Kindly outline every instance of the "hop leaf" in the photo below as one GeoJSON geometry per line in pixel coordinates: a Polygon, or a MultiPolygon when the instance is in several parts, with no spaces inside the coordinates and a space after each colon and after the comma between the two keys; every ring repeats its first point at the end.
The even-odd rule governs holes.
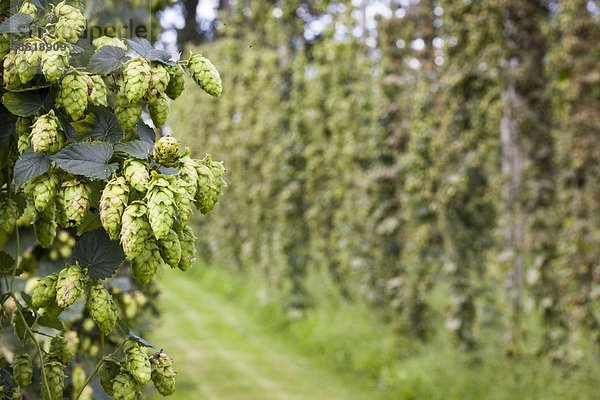
{"type": "Polygon", "coordinates": [[[13,365],[13,377],[15,381],[21,388],[25,388],[31,384],[33,376],[33,367],[31,359],[29,353],[23,353],[16,356],[13,365]]]}
{"type": "Polygon", "coordinates": [[[103,226],[112,240],[116,240],[119,238],[121,230],[121,218],[129,200],[130,189],[124,177],[117,177],[108,182],[102,193],[99,205],[99,211],[101,222],[103,226]]]}
{"type": "Polygon", "coordinates": [[[88,77],[76,72],[65,75],[62,79],[59,94],[59,98],[57,101],[64,109],[71,118],[72,120],[77,121],[83,116],[88,105],[88,87],[89,77],[88,77]]]}
{"type": "Polygon", "coordinates": [[[148,356],[140,346],[137,343],[127,349],[125,353],[125,365],[126,369],[137,382],[141,384],[147,384],[151,379],[151,365],[148,356]]]}
{"type": "Polygon", "coordinates": [[[60,123],[53,110],[50,110],[47,114],[40,116],[34,123],[32,127],[31,138],[31,144],[35,152],[43,152],[54,153],[60,150],[66,144],[66,138],[63,132],[60,123]]]}
{"type": "Polygon", "coordinates": [[[126,97],[129,102],[134,103],[141,101],[146,94],[150,85],[151,75],[151,71],[150,66],[146,60],[139,56],[133,58],[124,64],[123,76],[124,78],[124,92],[126,97]]]}
{"type": "Polygon", "coordinates": [[[175,389],[175,377],[176,373],[173,368],[172,358],[161,352],[158,352],[152,356],[150,360],[152,369],[151,376],[154,385],[160,394],[164,396],[168,396],[173,394],[175,389]]]}
{"type": "Polygon", "coordinates": [[[137,397],[137,393],[139,390],[138,385],[136,381],[131,374],[126,371],[122,369],[116,376],[113,381],[113,385],[112,387],[113,391],[112,396],[113,394],[115,400],[135,400],[137,397]]]}
{"type": "Polygon", "coordinates": [[[122,219],[121,238],[121,242],[126,256],[131,260],[132,260],[140,256],[144,248],[144,244],[151,235],[150,226],[147,217],[147,207],[142,201],[134,201],[124,211],[122,219]]]}
{"type": "Polygon", "coordinates": [[[64,386],[65,373],[64,372],[65,366],[58,361],[54,360],[49,360],[44,363],[44,367],[48,384],[50,391],[50,398],[48,392],[42,380],[41,387],[42,399],[47,400],[58,400],[62,399],[62,397],[64,386]]]}
{"type": "Polygon", "coordinates": [[[66,365],[66,364],[70,363],[73,358],[74,354],[71,350],[68,340],[62,335],[57,335],[51,340],[50,349],[50,357],[66,365]]]}
{"type": "Polygon", "coordinates": [[[160,249],[160,253],[163,259],[171,268],[175,268],[178,266],[181,259],[182,250],[178,235],[174,230],[170,230],[168,234],[165,238],[158,241],[160,249]]]}
{"type": "Polygon", "coordinates": [[[77,226],[82,223],[90,207],[90,200],[92,189],[90,184],[82,178],[74,178],[63,183],[64,193],[64,206],[65,216],[71,226],[77,226]]]}
{"type": "Polygon", "coordinates": [[[118,310],[117,306],[109,292],[100,284],[97,284],[91,287],[86,305],[91,318],[95,321],[103,335],[107,335],[114,329],[118,315],[118,310]]]}
{"type": "Polygon", "coordinates": [[[222,92],[222,82],[219,73],[212,63],[206,58],[198,54],[197,55],[191,54],[187,64],[192,77],[197,84],[207,93],[215,97],[219,97],[222,92]]]}
{"type": "Polygon", "coordinates": [[[77,265],[68,265],[59,273],[56,286],[57,290],[56,298],[56,302],[59,307],[65,308],[73,304],[78,297],[84,292],[85,286],[87,279],[83,270],[77,265]]]}
{"type": "Polygon", "coordinates": [[[175,166],[178,162],[180,157],[179,153],[180,149],[180,142],[172,136],[164,136],[155,143],[153,156],[156,162],[169,167],[175,166]]]}
{"type": "Polygon", "coordinates": [[[181,249],[181,258],[178,267],[180,270],[185,271],[189,269],[192,265],[195,260],[196,250],[195,244],[196,242],[196,238],[191,228],[187,226],[185,226],[178,231],[178,236],[180,241],[181,249]]]}
{"type": "Polygon", "coordinates": [[[168,235],[169,231],[173,225],[175,218],[175,213],[177,206],[175,202],[175,194],[172,186],[173,176],[167,176],[159,174],[153,171],[151,180],[148,186],[148,190],[146,196],[148,207],[148,218],[153,232],[156,239],[163,239],[168,235]]]}
{"type": "Polygon", "coordinates": [[[38,280],[33,290],[32,295],[32,302],[35,307],[43,307],[48,306],[54,304],[56,298],[58,274],[54,273],[38,280]]]}
{"type": "Polygon", "coordinates": [[[113,395],[113,382],[119,373],[121,369],[119,363],[114,360],[109,358],[104,361],[101,365],[99,371],[99,375],[101,384],[108,395],[113,395]]]}
{"type": "Polygon", "coordinates": [[[142,250],[140,255],[132,260],[132,271],[134,279],[141,285],[147,285],[153,278],[159,266],[164,264],[159,248],[154,239],[148,239],[142,245],[142,250]]]}

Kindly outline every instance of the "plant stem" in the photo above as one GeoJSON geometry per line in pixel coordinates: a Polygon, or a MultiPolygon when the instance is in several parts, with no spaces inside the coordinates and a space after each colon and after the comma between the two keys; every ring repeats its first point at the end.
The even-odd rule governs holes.
{"type": "Polygon", "coordinates": [[[15,253],[15,262],[11,275],[11,279],[9,287],[9,291],[12,292],[13,287],[16,273],[19,263],[20,257],[19,258],[20,252],[20,238],[18,226],[17,227],[15,223],[15,234],[16,238],[15,253]]]}

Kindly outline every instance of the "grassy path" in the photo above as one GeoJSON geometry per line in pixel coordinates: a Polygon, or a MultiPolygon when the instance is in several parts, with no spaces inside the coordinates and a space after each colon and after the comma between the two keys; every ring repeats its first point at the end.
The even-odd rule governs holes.
{"type": "Polygon", "coordinates": [[[363,400],[376,400],[384,398],[350,377],[345,377],[312,360],[305,358],[291,347],[264,330],[255,320],[226,299],[210,293],[189,274],[168,273],[161,276],[160,281],[164,288],[161,300],[164,315],[152,338],[158,344],[164,347],[166,352],[172,356],[178,373],[176,392],[172,399],[201,400],[207,399],[214,400],[333,400],[342,399],[363,400]]]}

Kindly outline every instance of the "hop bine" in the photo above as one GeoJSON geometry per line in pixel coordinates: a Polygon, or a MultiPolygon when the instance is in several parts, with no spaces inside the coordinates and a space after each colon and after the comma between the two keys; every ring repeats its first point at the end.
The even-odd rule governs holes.
{"type": "Polygon", "coordinates": [[[118,317],[118,310],[117,306],[109,292],[99,283],[90,288],[86,306],[91,318],[94,320],[100,330],[104,335],[108,335],[114,328],[118,317]]]}
{"type": "Polygon", "coordinates": [[[177,234],[174,230],[170,230],[168,234],[165,238],[158,241],[160,249],[160,253],[165,263],[169,265],[172,268],[177,268],[181,259],[182,251],[180,242],[179,238],[177,234]]]}
{"type": "Polygon", "coordinates": [[[92,43],[95,49],[98,50],[103,47],[106,46],[111,46],[120,48],[126,51],[127,51],[127,47],[125,43],[120,39],[115,37],[103,36],[98,38],[94,39],[92,43]]]}
{"type": "Polygon", "coordinates": [[[196,238],[191,228],[187,226],[180,229],[177,233],[180,241],[181,249],[181,258],[178,267],[180,270],[185,271],[191,268],[192,264],[195,260],[196,250],[195,244],[196,238]]]}
{"type": "Polygon", "coordinates": [[[33,122],[31,118],[27,117],[19,117],[15,124],[15,131],[18,137],[18,141],[17,146],[19,154],[23,154],[23,153],[31,148],[31,127],[33,122]]]}
{"type": "Polygon", "coordinates": [[[56,235],[57,225],[55,217],[56,212],[54,206],[47,207],[43,212],[37,213],[36,218],[34,222],[34,231],[37,239],[42,247],[46,248],[50,248],[54,242],[56,235]]]}
{"type": "Polygon", "coordinates": [[[165,92],[168,86],[170,80],[170,76],[168,71],[165,66],[157,62],[153,62],[151,65],[151,75],[149,85],[149,93],[153,94],[165,92]]]}
{"type": "Polygon", "coordinates": [[[58,191],[59,181],[57,174],[53,173],[46,173],[28,182],[24,187],[25,192],[31,200],[35,208],[39,212],[44,212],[50,205],[54,205],[54,201],[58,191]]]}
{"type": "Polygon", "coordinates": [[[89,102],[94,105],[99,106],[107,106],[107,89],[106,85],[104,81],[100,75],[91,75],[90,78],[92,83],[91,92],[89,95],[89,102]]]}
{"type": "Polygon", "coordinates": [[[206,58],[198,54],[190,54],[190,58],[188,60],[188,68],[194,81],[207,93],[215,97],[219,97],[222,92],[222,82],[219,73],[212,63],[206,58]]]}
{"type": "Polygon", "coordinates": [[[115,360],[111,358],[107,358],[101,365],[99,371],[99,375],[101,384],[108,395],[113,395],[113,383],[115,380],[121,369],[119,363],[115,360]]]}
{"type": "Polygon", "coordinates": [[[76,42],[81,35],[85,31],[86,25],[86,19],[80,10],[65,3],[66,1],[61,1],[54,9],[54,14],[59,19],[55,27],[55,34],[59,37],[67,41],[72,43],[76,42]]]}
{"type": "Polygon", "coordinates": [[[150,96],[148,103],[148,107],[151,118],[155,126],[158,128],[162,127],[166,122],[168,117],[169,105],[168,101],[165,95],[161,93],[157,93],[150,96]]]}
{"type": "Polygon", "coordinates": [[[125,132],[128,132],[134,129],[138,122],[141,116],[142,112],[142,103],[138,101],[134,102],[130,102],[125,96],[119,95],[114,111],[118,122],[125,132]]]}
{"type": "Polygon", "coordinates": [[[63,42],[56,40],[58,41],[50,41],[49,44],[53,50],[44,51],[41,58],[42,71],[47,81],[51,83],[57,83],[62,76],[64,71],[69,64],[70,56],[70,46],[63,42]],[[58,48],[58,50],[54,50],[57,44],[62,44],[64,48],[58,48]]]}

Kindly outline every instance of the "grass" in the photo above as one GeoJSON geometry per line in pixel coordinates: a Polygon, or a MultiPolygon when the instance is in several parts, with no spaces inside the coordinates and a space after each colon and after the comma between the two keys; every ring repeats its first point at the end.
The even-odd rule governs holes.
{"type": "Polygon", "coordinates": [[[163,286],[163,320],[152,338],[174,357],[179,375],[175,399],[224,399],[241,400],[262,399],[422,399],[431,400],[472,399],[575,400],[600,399],[597,383],[600,370],[597,360],[586,358],[576,370],[565,371],[542,359],[533,357],[510,360],[503,356],[501,343],[495,344],[494,336],[475,357],[456,351],[446,335],[441,335],[426,345],[412,341],[399,342],[388,327],[366,308],[343,301],[323,276],[312,276],[308,286],[315,289],[312,294],[319,306],[306,313],[302,319],[291,322],[275,301],[264,302],[260,281],[250,276],[235,275],[218,269],[197,266],[184,275],[169,271],[158,279],[163,286]]]}

